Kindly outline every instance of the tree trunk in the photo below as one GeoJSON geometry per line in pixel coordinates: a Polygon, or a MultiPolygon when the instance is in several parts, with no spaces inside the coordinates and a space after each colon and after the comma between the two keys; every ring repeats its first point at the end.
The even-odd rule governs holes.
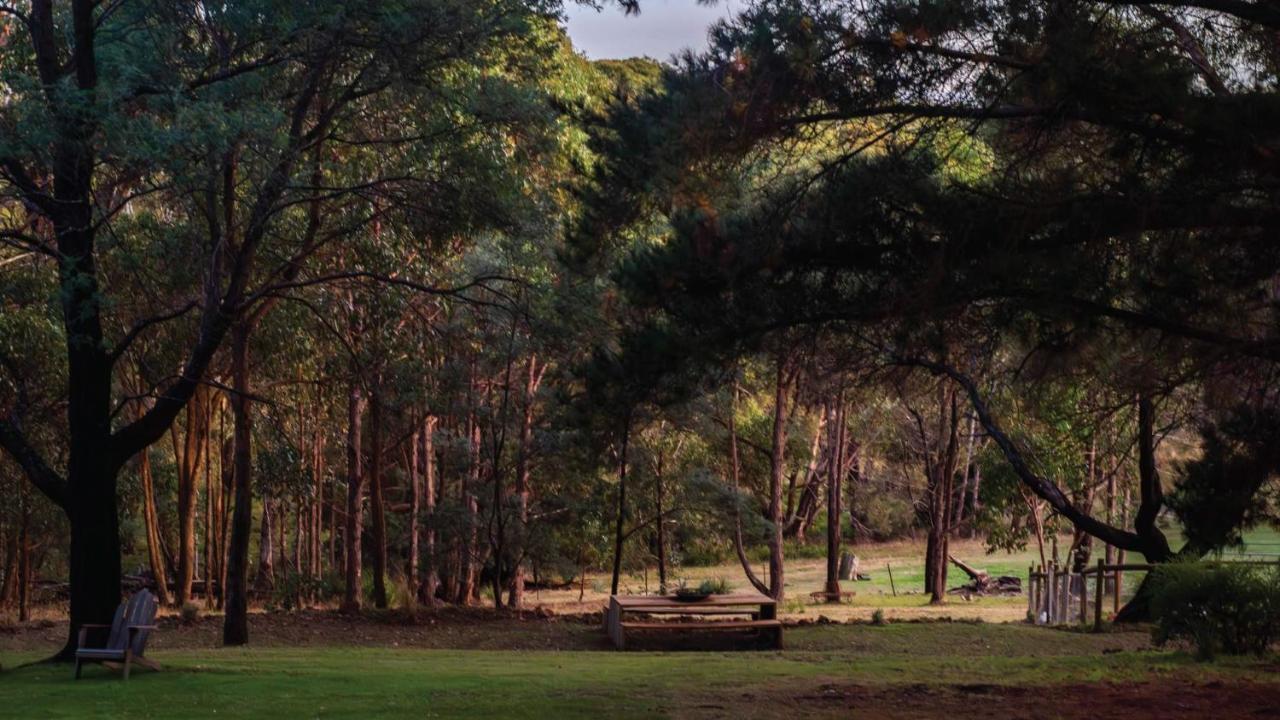
{"type": "Polygon", "coordinates": [[[233,438],[233,466],[234,504],[226,566],[223,645],[243,645],[248,643],[247,611],[248,601],[248,563],[250,539],[252,528],[252,415],[250,406],[249,343],[251,327],[243,320],[232,329],[232,381],[234,391],[231,400],[234,421],[233,438]]]}
{"type": "Polygon", "coordinates": [[[617,595],[619,590],[621,566],[625,537],[625,523],[627,516],[626,487],[626,481],[628,462],[628,449],[631,426],[630,412],[624,418],[619,449],[619,463],[618,467],[619,479],[616,516],[614,552],[611,585],[611,595],[617,595]]]}
{"type": "Polygon", "coordinates": [[[258,596],[263,597],[270,594],[274,585],[274,555],[273,524],[275,520],[277,501],[270,497],[262,497],[259,531],[259,552],[258,565],[253,586],[254,591],[258,596]]]}
{"type": "Polygon", "coordinates": [[[419,455],[420,449],[419,432],[415,432],[410,435],[407,463],[407,474],[409,495],[408,524],[408,543],[409,553],[406,576],[406,584],[410,598],[419,597],[420,548],[420,524],[419,520],[421,500],[421,485],[419,471],[419,455]]]}
{"type": "Polygon", "coordinates": [[[427,415],[421,435],[423,471],[422,475],[424,495],[423,499],[425,511],[425,549],[420,586],[420,597],[431,606],[435,605],[440,582],[437,569],[436,546],[435,512],[437,500],[437,488],[436,484],[434,435],[438,420],[434,415],[427,415]]]}
{"type": "Polygon", "coordinates": [[[832,420],[831,438],[834,455],[831,460],[828,482],[827,507],[827,575],[825,589],[829,600],[839,601],[841,590],[839,583],[839,560],[841,549],[840,535],[841,521],[841,499],[842,475],[844,470],[845,416],[843,401],[843,392],[836,401],[837,405],[831,412],[832,420]]]}
{"type": "Polygon", "coordinates": [[[539,371],[536,354],[529,357],[524,393],[524,401],[520,437],[515,476],[518,526],[516,536],[515,559],[509,599],[511,607],[519,608],[524,606],[525,563],[528,535],[531,462],[534,401],[545,366],[539,371]]]}
{"type": "Polygon", "coordinates": [[[30,596],[32,580],[30,528],[30,511],[24,502],[18,539],[18,561],[17,565],[18,579],[17,584],[18,606],[18,621],[24,623],[30,621],[30,596]]]}
{"type": "Polygon", "coordinates": [[[161,541],[154,495],[153,477],[150,459],[150,448],[143,450],[138,457],[138,471],[142,487],[144,511],[144,521],[147,538],[149,566],[155,583],[155,591],[160,604],[169,605],[171,600],[161,546],[161,541]]]}
{"type": "Polygon", "coordinates": [[[387,559],[386,524],[385,517],[384,489],[382,483],[382,406],[378,389],[371,391],[369,403],[370,447],[368,451],[372,525],[372,538],[374,546],[373,565],[373,601],[376,608],[385,610],[388,605],[385,582],[387,559]]]}
{"type": "Polygon", "coordinates": [[[656,513],[655,525],[656,537],[656,551],[658,564],[659,582],[659,594],[667,594],[667,567],[665,533],[664,481],[663,472],[663,452],[659,450],[655,467],[656,513]]]}
{"type": "Polygon", "coordinates": [[[365,400],[357,378],[353,376],[349,381],[347,447],[347,480],[348,490],[344,539],[345,561],[345,592],[342,608],[344,612],[355,613],[360,610],[362,599],[362,566],[361,537],[363,530],[363,486],[364,482],[362,440],[362,423],[365,405],[365,400]]]}
{"type": "Polygon", "coordinates": [[[737,495],[740,491],[740,458],[738,448],[738,442],[736,420],[736,413],[738,390],[738,384],[735,376],[732,387],[731,402],[728,423],[730,451],[730,469],[735,495],[735,509],[734,548],[745,575],[753,587],[762,594],[768,593],[768,587],[756,575],[746,554],[743,542],[740,505],[737,495]]]}
{"type": "Polygon", "coordinates": [[[204,475],[204,531],[203,535],[204,551],[204,598],[206,608],[210,609],[214,607],[215,570],[216,566],[214,549],[215,495],[212,479],[212,417],[214,402],[207,404],[207,411],[205,424],[206,432],[204,437],[205,445],[204,456],[205,460],[204,475]]]}
{"type": "Polygon", "coordinates": [[[770,496],[768,510],[768,518],[773,525],[769,542],[770,557],[769,562],[769,596],[780,602],[784,596],[784,556],[782,510],[782,492],[785,470],[785,451],[787,435],[787,412],[786,401],[787,387],[785,358],[780,355],[777,361],[774,414],[771,450],[770,496]]]}
{"type": "Polygon", "coordinates": [[[478,506],[475,491],[479,483],[481,455],[481,429],[475,411],[475,384],[474,375],[471,384],[472,393],[471,406],[467,419],[468,439],[468,466],[461,492],[461,498],[465,508],[465,521],[461,561],[459,594],[456,601],[460,604],[470,604],[477,590],[476,573],[478,539],[478,506]]]}
{"type": "Polygon", "coordinates": [[[181,607],[191,600],[196,555],[195,524],[197,505],[197,482],[199,470],[203,462],[205,400],[208,391],[202,384],[194,393],[186,407],[185,430],[180,445],[176,426],[170,428],[178,474],[178,500],[179,550],[176,595],[176,604],[181,607]]]}

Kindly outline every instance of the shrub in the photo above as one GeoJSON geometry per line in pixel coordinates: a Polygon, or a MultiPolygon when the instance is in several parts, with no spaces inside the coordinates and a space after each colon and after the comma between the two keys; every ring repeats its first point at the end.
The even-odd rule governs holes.
{"type": "Polygon", "coordinates": [[[705,593],[711,595],[720,595],[729,594],[731,587],[727,581],[723,578],[706,579],[699,585],[698,590],[701,593],[705,593]]]}
{"type": "Polygon", "coordinates": [[[1152,579],[1152,614],[1154,622],[1153,639],[1159,646],[1173,641],[1194,645],[1199,659],[1210,659],[1220,653],[1235,655],[1251,654],[1264,655],[1272,644],[1280,639],[1280,568],[1227,563],[1221,564],[1176,563],[1156,569],[1152,579]]]}
{"type": "Polygon", "coordinates": [[[871,616],[871,624],[877,626],[882,626],[888,623],[887,622],[883,609],[876,609],[871,616]]]}

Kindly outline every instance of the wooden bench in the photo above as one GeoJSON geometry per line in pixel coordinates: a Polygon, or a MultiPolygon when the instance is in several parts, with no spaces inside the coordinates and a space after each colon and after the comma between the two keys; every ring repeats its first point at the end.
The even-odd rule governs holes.
{"type": "Polygon", "coordinates": [[[619,623],[621,631],[614,640],[618,649],[625,649],[626,631],[655,631],[666,632],[679,631],[684,632],[757,630],[772,635],[772,645],[777,649],[783,649],[783,626],[781,620],[749,620],[681,623],[677,622],[645,622],[627,621],[619,623]]]}

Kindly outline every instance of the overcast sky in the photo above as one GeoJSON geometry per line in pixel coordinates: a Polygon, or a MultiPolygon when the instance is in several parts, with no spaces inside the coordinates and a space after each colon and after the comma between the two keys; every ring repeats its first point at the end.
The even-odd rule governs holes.
{"type": "Polygon", "coordinates": [[[616,4],[607,3],[602,11],[567,2],[567,30],[576,48],[592,59],[612,59],[645,56],[664,61],[684,48],[704,49],[706,45],[706,30],[712,22],[731,13],[744,0],[720,0],[716,5],[704,6],[693,0],[642,0],[640,15],[626,16],[616,4]]]}

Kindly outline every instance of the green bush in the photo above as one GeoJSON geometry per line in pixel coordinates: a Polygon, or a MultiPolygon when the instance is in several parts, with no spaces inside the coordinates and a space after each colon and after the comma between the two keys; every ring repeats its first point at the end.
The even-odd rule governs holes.
{"type": "Polygon", "coordinates": [[[1280,639],[1280,569],[1227,563],[1221,564],[1177,563],[1158,568],[1152,577],[1152,614],[1154,622],[1153,639],[1159,645],[1171,642],[1183,642],[1195,646],[1199,658],[1209,659],[1220,653],[1231,655],[1255,654],[1264,655],[1272,644],[1280,639]]]}
{"type": "Polygon", "coordinates": [[[698,592],[713,595],[723,595],[731,593],[731,585],[723,578],[715,578],[702,581],[698,588],[698,592]]]}

